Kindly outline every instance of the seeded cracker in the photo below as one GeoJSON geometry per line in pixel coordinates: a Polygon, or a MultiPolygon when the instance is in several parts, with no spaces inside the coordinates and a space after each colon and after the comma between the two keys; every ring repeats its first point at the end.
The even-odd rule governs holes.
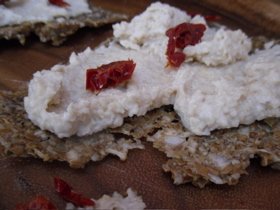
{"type": "Polygon", "coordinates": [[[26,86],[23,91],[14,92],[0,91],[0,156],[7,155],[22,157],[32,156],[40,158],[46,161],[51,161],[56,160],[68,162],[71,167],[76,168],[80,168],[90,161],[99,161],[109,154],[117,155],[121,160],[125,160],[129,149],[143,149],[143,146],[139,140],[126,139],[120,136],[116,137],[107,131],[101,132],[93,135],[82,137],[73,137],[66,139],[60,139],[53,134],[41,130],[32,124],[27,118],[23,105],[23,98],[27,92],[26,86]]]}
{"type": "Polygon", "coordinates": [[[167,106],[150,112],[146,115],[142,117],[136,117],[127,119],[123,126],[116,129],[106,130],[97,134],[85,137],[72,137],[68,139],[59,139],[54,135],[48,132],[42,131],[33,125],[27,118],[23,106],[23,98],[26,94],[26,87],[23,91],[13,92],[2,91],[0,94],[0,152],[1,156],[8,155],[23,157],[31,156],[40,158],[46,161],[51,161],[56,160],[68,162],[71,167],[78,168],[82,167],[91,160],[96,161],[102,160],[106,155],[111,154],[117,155],[121,160],[125,160],[129,149],[144,149],[139,139],[153,142],[153,146],[166,154],[169,159],[163,166],[164,171],[171,172],[175,184],[180,184],[191,182],[196,186],[203,187],[209,182],[220,184],[236,184],[242,174],[246,173],[246,169],[250,164],[250,159],[256,155],[260,157],[262,166],[266,166],[270,165],[276,169],[280,169],[280,119],[267,119],[263,121],[255,123],[249,126],[241,126],[236,129],[226,129],[213,132],[212,136],[204,137],[192,136],[182,125],[178,117],[171,107],[167,106]]]}
{"type": "Polygon", "coordinates": [[[191,182],[196,186],[203,187],[209,182],[232,185],[237,183],[241,175],[246,173],[246,169],[250,164],[250,159],[256,155],[260,157],[262,166],[266,166],[270,165],[276,169],[280,169],[279,165],[280,161],[280,119],[267,119],[263,121],[257,122],[249,126],[241,126],[235,129],[227,129],[215,131],[211,136],[203,137],[194,136],[183,127],[178,117],[171,107],[165,107],[154,111],[143,117],[128,120],[117,132],[129,134],[137,138],[141,138],[146,137],[147,141],[152,142],[154,147],[165,153],[169,160],[163,166],[164,171],[171,172],[175,184],[181,184],[191,182]]]}
{"type": "Polygon", "coordinates": [[[19,25],[15,25],[7,26],[0,27],[0,39],[4,39],[9,40],[14,39],[18,39],[21,44],[25,44],[26,38],[32,33],[36,34],[39,38],[41,42],[46,42],[50,41],[52,45],[57,46],[62,44],[67,38],[69,36],[75,33],[79,29],[85,27],[99,27],[103,25],[116,22],[127,18],[125,15],[111,12],[94,6],[90,0],[89,2],[92,13],[83,14],[75,17],[69,18],[57,17],[55,20],[46,22],[39,22],[35,23],[27,22],[19,25]]]}
{"type": "MultiPolygon", "coordinates": [[[[257,122],[249,126],[241,126],[238,128],[220,130],[213,132],[211,136],[203,137],[194,136],[187,130],[182,125],[179,118],[170,106],[166,106],[150,112],[142,117],[127,118],[121,127],[114,129],[108,129],[99,133],[85,137],[75,137],[60,139],[48,132],[42,131],[32,124],[27,118],[23,105],[23,98],[27,93],[27,87],[23,87],[21,91],[15,92],[10,92],[4,91],[0,92],[0,156],[8,155],[20,157],[32,156],[48,161],[58,160],[68,162],[71,167],[78,168],[82,167],[91,160],[96,161],[102,160],[106,155],[111,154],[117,155],[121,160],[125,160],[128,150],[136,148],[143,149],[140,139],[152,142],[154,147],[165,153],[169,159],[163,166],[164,171],[171,172],[175,184],[181,184],[190,182],[199,187],[204,187],[207,183],[212,182],[218,184],[227,184],[232,185],[237,183],[241,175],[246,173],[246,168],[250,165],[250,161],[255,155],[260,157],[262,166],[271,166],[276,169],[280,169],[280,119],[267,119],[263,121],[257,122]]],[[[266,41],[258,38],[254,42],[254,48],[262,48],[266,41]]]]}

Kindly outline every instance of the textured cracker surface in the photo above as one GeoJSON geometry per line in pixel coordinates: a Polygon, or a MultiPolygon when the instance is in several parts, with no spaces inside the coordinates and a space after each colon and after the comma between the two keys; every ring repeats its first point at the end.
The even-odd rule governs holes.
{"type": "Polygon", "coordinates": [[[23,106],[23,98],[26,94],[26,90],[18,92],[8,92],[6,91],[0,92],[0,155],[8,155],[20,157],[24,157],[31,156],[43,159],[45,161],[51,161],[56,160],[68,162],[71,167],[78,168],[84,167],[85,164],[91,160],[94,161],[99,161],[109,154],[117,155],[121,160],[125,160],[129,149],[143,149],[144,147],[139,140],[127,139],[120,135],[115,135],[106,131],[92,135],[83,137],[73,137],[66,139],[60,139],[53,134],[49,132],[41,130],[32,123],[28,118],[23,106]]]}
{"type": "Polygon", "coordinates": [[[20,157],[32,156],[48,161],[58,160],[68,162],[71,167],[78,168],[83,167],[88,161],[99,161],[109,154],[117,155],[120,159],[125,160],[129,149],[143,149],[141,142],[146,140],[153,143],[155,148],[165,153],[169,160],[163,166],[164,172],[171,172],[175,184],[181,184],[190,182],[196,186],[203,187],[210,182],[218,184],[227,184],[232,185],[237,183],[241,175],[246,173],[246,169],[250,164],[250,160],[256,156],[260,157],[262,167],[270,165],[276,169],[280,169],[280,119],[267,119],[247,126],[243,125],[237,128],[220,130],[213,132],[211,136],[204,137],[194,136],[182,126],[179,118],[170,106],[166,106],[155,110],[142,117],[127,118],[123,126],[115,129],[108,129],[104,131],[90,136],[82,137],[73,137],[66,139],[60,139],[48,132],[42,131],[32,124],[27,118],[23,105],[23,98],[26,94],[26,89],[18,92],[7,92],[2,91],[0,94],[0,154],[4,156],[8,155],[20,157]]]}
{"type": "Polygon", "coordinates": [[[94,6],[90,3],[92,13],[79,15],[79,16],[68,18],[59,17],[52,21],[44,22],[26,22],[22,24],[18,25],[4,26],[0,27],[0,39],[4,39],[9,40],[14,39],[18,39],[21,44],[25,44],[26,39],[29,35],[33,33],[38,36],[41,42],[51,42],[52,45],[57,46],[62,44],[67,38],[69,36],[75,33],[79,29],[85,27],[99,27],[103,25],[113,23],[127,18],[125,15],[111,12],[94,6]]]}

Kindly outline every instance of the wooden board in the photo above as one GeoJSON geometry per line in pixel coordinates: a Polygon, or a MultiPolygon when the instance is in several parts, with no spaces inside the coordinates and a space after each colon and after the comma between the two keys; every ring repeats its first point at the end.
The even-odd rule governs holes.
{"type": "MultiPolygon", "coordinates": [[[[125,192],[128,187],[135,189],[143,198],[149,209],[280,209],[280,179],[279,172],[269,168],[260,167],[257,160],[252,161],[252,166],[248,169],[249,175],[242,177],[238,185],[234,186],[224,186],[210,185],[203,189],[196,188],[190,184],[177,186],[172,183],[170,174],[164,174],[161,166],[167,159],[162,153],[152,148],[151,144],[145,143],[146,150],[134,150],[129,153],[127,161],[123,162],[114,157],[108,157],[97,163],[90,163],[83,169],[71,169],[67,164],[58,162],[48,163],[31,158],[6,158],[0,159],[0,210],[9,210],[14,208],[15,204],[28,201],[34,196],[39,194],[48,196],[59,209],[64,209],[65,203],[54,193],[53,176],[59,176],[68,181],[74,188],[88,196],[98,198],[103,194],[109,194],[114,191],[125,192]]],[[[50,45],[40,43],[36,37],[32,37],[24,47],[15,41],[0,41],[0,89],[14,89],[23,81],[29,81],[35,71],[49,68],[55,64],[67,62],[69,56],[72,51],[79,52],[83,50],[88,46],[94,47],[112,35],[111,25],[95,29],[83,29],[73,36],[60,47],[54,47],[50,45]]],[[[144,10],[152,1],[144,0],[139,1],[127,0],[121,0],[117,2],[112,0],[97,0],[93,2],[106,9],[124,13],[132,16],[144,10]]],[[[220,1],[212,1],[211,5],[206,1],[197,5],[193,1],[179,0],[165,1],[191,13],[216,14],[213,10],[208,9],[209,4],[212,9],[220,1]]],[[[230,17],[234,17],[234,20],[223,17],[222,22],[234,28],[240,27],[250,34],[261,33],[261,29],[252,24],[246,24],[249,20],[239,17],[238,9],[235,13],[230,12],[230,17]]],[[[270,11],[263,10],[264,15],[270,11]]],[[[255,1],[245,1],[249,4],[255,1]]],[[[219,11],[226,11],[222,7],[219,11]]],[[[221,14],[228,15],[227,11],[221,14]]]]}

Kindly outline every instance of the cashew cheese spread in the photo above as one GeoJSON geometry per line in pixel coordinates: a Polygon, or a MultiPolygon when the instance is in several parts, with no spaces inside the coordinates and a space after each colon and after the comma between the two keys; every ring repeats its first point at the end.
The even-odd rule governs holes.
{"type": "Polygon", "coordinates": [[[86,13],[90,13],[91,11],[88,4],[88,0],[66,0],[64,1],[70,5],[66,7],[59,7],[55,5],[50,4],[48,0],[11,0],[7,2],[6,1],[5,6],[0,4],[0,26],[4,26],[8,25],[19,24],[26,22],[41,22],[50,21],[56,18],[62,17],[67,18],[75,16],[86,13]]]}
{"type": "Polygon", "coordinates": [[[88,49],[78,54],[73,53],[67,65],[56,65],[49,70],[45,70],[35,73],[29,85],[28,95],[24,100],[24,105],[30,119],[42,129],[50,130],[60,137],[67,137],[75,134],[81,136],[100,131],[105,128],[121,126],[125,117],[144,115],[149,110],[165,105],[173,104],[185,127],[195,134],[202,135],[208,135],[213,129],[234,127],[240,124],[246,124],[269,117],[280,117],[280,45],[274,45],[249,55],[251,48],[251,40],[240,30],[233,31],[225,28],[210,28],[203,17],[198,15],[193,18],[183,11],[162,3],[153,3],[146,11],[132,19],[131,22],[122,22],[113,26],[114,39],[106,46],[101,46],[94,50],[88,49]],[[93,68],[115,61],[131,59],[137,64],[131,79],[125,86],[103,89],[98,95],[85,89],[86,69],[93,68]],[[206,30],[200,42],[193,46],[187,46],[183,51],[188,59],[178,68],[166,67],[167,59],[165,54],[167,49],[168,37],[164,34],[169,28],[174,27],[182,22],[206,24],[206,30]]]}

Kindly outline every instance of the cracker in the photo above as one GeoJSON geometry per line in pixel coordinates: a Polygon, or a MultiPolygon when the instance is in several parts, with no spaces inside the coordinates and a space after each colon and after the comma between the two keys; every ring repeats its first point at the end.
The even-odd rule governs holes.
{"type": "Polygon", "coordinates": [[[98,161],[103,159],[106,155],[111,154],[117,155],[121,160],[125,160],[127,155],[128,150],[137,148],[142,149],[145,147],[140,142],[146,140],[153,143],[155,148],[165,153],[169,159],[163,166],[164,172],[171,172],[175,184],[181,184],[190,182],[196,186],[203,187],[210,182],[218,184],[226,184],[233,185],[237,183],[241,175],[247,173],[246,169],[250,164],[250,160],[256,156],[260,157],[262,166],[271,166],[276,169],[280,169],[280,118],[275,118],[267,119],[262,121],[256,122],[250,125],[242,125],[237,128],[218,130],[212,133],[211,136],[195,136],[183,127],[179,118],[171,106],[166,106],[152,111],[144,116],[140,117],[127,118],[123,126],[113,129],[108,129],[93,135],[82,137],[73,137],[60,139],[50,132],[40,130],[28,120],[23,105],[23,98],[26,94],[26,87],[24,91],[12,92],[3,91],[0,95],[0,154],[21,157],[33,156],[48,161],[58,160],[68,162],[71,167],[78,168],[83,167],[88,161],[98,161]]]}
{"type": "Polygon", "coordinates": [[[7,91],[0,92],[0,155],[5,156],[25,157],[30,156],[40,158],[45,161],[51,161],[55,160],[69,162],[70,167],[77,168],[84,167],[85,164],[90,161],[98,161],[110,154],[118,156],[121,160],[125,160],[127,156],[128,150],[135,149],[143,149],[144,147],[139,140],[128,139],[121,135],[116,135],[106,131],[83,137],[74,136],[66,139],[61,139],[49,132],[41,130],[32,123],[27,117],[23,104],[23,98],[27,92],[26,86],[22,91],[13,92],[7,91]]]}
{"type": "MultiPolygon", "coordinates": [[[[241,175],[246,174],[252,158],[258,155],[262,166],[271,166],[272,168],[280,170],[280,118],[271,118],[256,122],[250,125],[241,125],[237,128],[218,130],[214,131],[210,136],[195,136],[183,126],[178,116],[171,106],[165,106],[149,112],[145,116],[138,117],[126,118],[124,124],[120,127],[112,129],[107,129],[103,131],[89,136],[81,137],[74,136],[69,138],[60,139],[50,132],[41,130],[33,124],[28,118],[23,106],[23,99],[27,94],[27,86],[25,83],[20,91],[0,91],[0,156],[26,157],[31,156],[42,159],[45,161],[65,161],[69,163],[70,167],[76,168],[80,168],[90,161],[99,161],[110,154],[116,155],[122,160],[126,159],[128,151],[132,149],[143,149],[142,141],[152,142],[154,148],[155,148],[166,154],[168,160],[163,166],[163,171],[171,173],[175,184],[191,183],[194,185],[202,188],[209,183],[234,185],[238,183],[241,175]]],[[[263,37],[256,37],[253,39],[254,49],[263,48],[267,40],[263,37]]]]}
{"type": "Polygon", "coordinates": [[[182,184],[190,182],[196,186],[203,187],[210,182],[217,184],[227,184],[232,185],[237,184],[241,175],[247,173],[246,169],[250,164],[250,160],[256,156],[260,157],[262,166],[271,166],[276,169],[280,169],[280,118],[274,118],[256,122],[250,125],[242,125],[237,128],[219,130],[215,131],[209,136],[195,136],[185,129],[176,113],[173,111],[172,107],[165,107],[151,112],[147,115],[139,118],[130,119],[121,127],[117,129],[119,132],[132,135],[136,138],[144,138],[148,141],[153,143],[153,147],[165,153],[169,159],[163,166],[164,172],[171,172],[175,184],[182,184]]]}
{"type": "Polygon", "coordinates": [[[44,22],[26,22],[22,24],[18,25],[4,26],[0,28],[0,39],[7,39],[5,40],[17,39],[21,44],[25,44],[27,37],[32,33],[38,36],[41,42],[51,42],[52,45],[57,46],[61,45],[69,36],[73,34],[79,29],[85,27],[97,27],[127,19],[127,15],[112,12],[96,7],[89,0],[90,7],[93,13],[84,14],[74,17],[68,18],[58,17],[52,21],[44,22]]]}

